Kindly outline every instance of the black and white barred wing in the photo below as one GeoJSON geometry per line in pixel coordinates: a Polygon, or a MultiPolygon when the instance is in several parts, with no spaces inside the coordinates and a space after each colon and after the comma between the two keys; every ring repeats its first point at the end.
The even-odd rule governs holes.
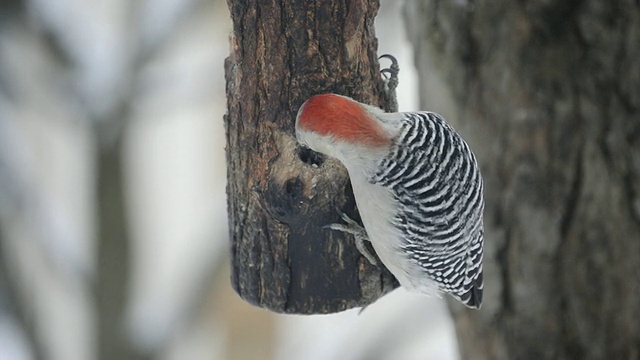
{"type": "Polygon", "coordinates": [[[482,270],[483,248],[483,227],[482,218],[484,206],[482,178],[474,155],[464,140],[438,114],[427,112],[405,113],[400,132],[390,155],[381,162],[379,172],[370,180],[390,189],[400,205],[400,210],[393,222],[405,236],[402,246],[408,256],[433,280],[438,283],[441,290],[450,293],[468,306],[476,308],[481,305],[483,282],[482,270]]]}

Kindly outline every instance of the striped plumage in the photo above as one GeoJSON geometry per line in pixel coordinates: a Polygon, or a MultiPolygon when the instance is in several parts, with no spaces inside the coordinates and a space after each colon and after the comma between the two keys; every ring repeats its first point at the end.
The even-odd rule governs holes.
{"type": "Polygon", "coordinates": [[[342,162],[348,170],[358,208],[368,237],[381,261],[396,277],[403,287],[426,294],[449,293],[469,307],[479,308],[482,302],[483,212],[482,180],[474,155],[464,140],[438,114],[427,112],[399,113],[385,113],[379,109],[339,95],[325,94],[312,97],[300,109],[296,122],[296,132],[299,142],[314,150],[336,158],[342,162]]]}
{"type": "Polygon", "coordinates": [[[427,275],[436,281],[443,290],[451,294],[470,307],[477,307],[481,304],[483,283],[482,270],[483,246],[483,227],[482,218],[484,205],[482,180],[475,157],[466,143],[438,114],[427,112],[403,113],[400,133],[394,142],[389,156],[380,161],[379,170],[370,180],[391,190],[399,204],[399,211],[393,222],[405,235],[401,247],[409,258],[423,268],[427,275]]]}

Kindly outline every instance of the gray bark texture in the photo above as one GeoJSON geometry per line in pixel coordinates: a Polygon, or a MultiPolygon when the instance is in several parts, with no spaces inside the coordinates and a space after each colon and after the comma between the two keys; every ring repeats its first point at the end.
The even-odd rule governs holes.
{"type": "Polygon", "coordinates": [[[405,11],[409,35],[413,44],[421,83],[422,108],[442,112],[476,150],[485,180],[486,209],[485,302],[481,311],[467,311],[451,303],[463,359],[639,359],[640,351],[640,4],[636,1],[506,1],[458,1],[410,0],[405,11]]]}
{"type": "Polygon", "coordinates": [[[298,108],[311,95],[329,92],[350,96],[358,100],[383,107],[387,105],[377,59],[377,42],[374,31],[374,18],[380,5],[377,0],[276,1],[272,0],[228,0],[233,27],[230,56],[225,63],[228,106],[226,118],[228,181],[228,205],[231,245],[232,285],[241,297],[254,305],[285,313],[330,313],[368,304],[396,286],[395,280],[389,273],[369,264],[357,251],[352,237],[323,227],[328,224],[341,222],[338,209],[357,219],[355,204],[346,171],[338,162],[301,149],[295,139],[295,119],[298,108]]]}

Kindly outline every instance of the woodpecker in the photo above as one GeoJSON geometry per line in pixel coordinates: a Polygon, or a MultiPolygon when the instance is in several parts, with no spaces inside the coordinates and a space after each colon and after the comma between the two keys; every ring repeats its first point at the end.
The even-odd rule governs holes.
{"type": "Polygon", "coordinates": [[[311,97],[299,109],[296,120],[296,135],[299,143],[315,151],[337,159],[347,168],[356,202],[365,229],[342,213],[345,224],[332,224],[329,228],[354,234],[358,249],[371,263],[376,264],[376,258],[364,247],[364,241],[369,240],[380,260],[406,289],[430,295],[449,294],[470,308],[480,308],[483,294],[483,182],[475,156],[466,142],[440,115],[432,112],[404,112],[386,113],[380,109],[337,94],[322,94],[311,97]]]}

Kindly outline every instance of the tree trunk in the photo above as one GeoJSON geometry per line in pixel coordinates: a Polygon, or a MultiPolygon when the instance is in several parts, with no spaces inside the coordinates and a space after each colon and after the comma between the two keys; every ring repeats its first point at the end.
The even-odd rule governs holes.
{"type": "Polygon", "coordinates": [[[477,151],[486,184],[486,209],[485,304],[480,312],[463,310],[452,304],[463,359],[640,359],[640,7],[637,1],[456,1],[414,0],[409,2],[405,15],[416,53],[424,108],[441,111],[477,151]]]}
{"type": "Polygon", "coordinates": [[[377,44],[373,26],[379,0],[321,1],[228,0],[234,27],[230,55],[225,64],[227,88],[228,110],[225,120],[227,141],[228,199],[232,262],[232,284],[240,296],[252,304],[278,312],[295,313],[328,313],[368,304],[395,286],[393,277],[370,264],[357,252],[352,237],[322,227],[341,221],[337,209],[357,218],[354,201],[346,171],[338,162],[301,149],[297,145],[294,128],[297,110],[306,99],[315,94],[330,92],[346,95],[367,103],[386,106],[376,53],[377,44]]]}
{"type": "Polygon", "coordinates": [[[96,180],[98,207],[97,279],[95,290],[97,310],[98,348],[98,359],[132,359],[132,349],[124,333],[125,325],[125,315],[129,285],[130,263],[130,240],[128,232],[122,167],[122,153],[121,136],[113,146],[99,146],[96,180]]]}

